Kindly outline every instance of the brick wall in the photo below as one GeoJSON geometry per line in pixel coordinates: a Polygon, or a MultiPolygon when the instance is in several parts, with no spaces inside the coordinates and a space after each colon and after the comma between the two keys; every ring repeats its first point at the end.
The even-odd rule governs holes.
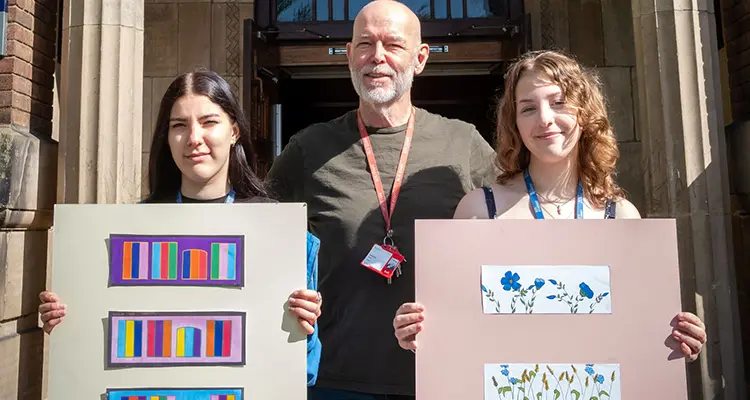
{"type": "Polygon", "coordinates": [[[8,13],[7,56],[0,61],[0,400],[13,399],[42,399],[43,393],[44,335],[38,326],[37,306],[39,292],[45,288],[48,238],[56,189],[56,143],[51,139],[57,17],[57,0],[10,0],[8,13]]]}

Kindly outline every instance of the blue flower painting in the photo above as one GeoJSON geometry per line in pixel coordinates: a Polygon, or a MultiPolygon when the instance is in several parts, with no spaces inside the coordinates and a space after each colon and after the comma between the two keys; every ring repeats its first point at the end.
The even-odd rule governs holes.
{"type": "Polygon", "coordinates": [[[603,400],[621,400],[620,375],[620,368],[617,364],[485,364],[484,400],[506,399],[511,400],[521,399],[538,400],[542,399],[603,400]]]}
{"type": "Polygon", "coordinates": [[[481,286],[483,298],[483,311],[487,314],[507,314],[523,313],[527,314],[594,313],[611,313],[609,266],[506,266],[484,265],[482,269],[481,286]]]}

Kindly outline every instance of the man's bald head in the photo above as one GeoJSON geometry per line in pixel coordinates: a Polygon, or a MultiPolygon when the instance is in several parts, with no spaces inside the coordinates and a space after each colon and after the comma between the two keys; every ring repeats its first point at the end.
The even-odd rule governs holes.
{"type": "Polygon", "coordinates": [[[355,18],[353,32],[353,40],[365,34],[368,27],[376,27],[385,28],[398,35],[403,35],[406,40],[414,47],[418,46],[421,42],[421,24],[418,17],[409,7],[398,1],[394,0],[375,0],[364,6],[355,18]]]}

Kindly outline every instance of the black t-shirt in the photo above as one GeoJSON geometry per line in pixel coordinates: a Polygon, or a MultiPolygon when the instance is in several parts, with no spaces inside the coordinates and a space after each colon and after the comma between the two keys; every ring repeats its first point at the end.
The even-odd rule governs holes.
{"type": "MultiPolygon", "coordinates": [[[[218,198],[205,200],[201,199],[195,199],[182,195],[182,203],[224,203],[228,196],[228,194],[218,198]]],[[[234,202],[239,203],[254,203],[277,202],[276,200],[264,197],[257,196],[251,198],[235,197],[234,202]]],[[[147,199],[143,201],[144,204],[155,203],[177,203],[177,196],[175,195],[154,199],[147,199]]]]}
{"type": "MultiPolygon", "coordinates": [[[[458,203],[466,193],[495,180],[494,151],[471,124],[442,117],[417,108],[413,139],[402,186],[392,220],[395,244],[408,260],[402,267],[403,274],[388,284],[386,279],[359,264],[375,243],[381,243],[385,235],[385,222],[380,209],[357,126],[356,112],[352,111],[330,122],[313,125],[293,136],[281,155],[275,160],[269,175],[269,182],[281,201],[307,202],[309,229],[321,240],[319,259],[319,289],[324,299],[322,314],[318,322],[322,348],[321,362],[316,386],[376,394],[413,395],[415,391],[414,354],[399,347],[392,326],[393,316],[402,303],[414,301],[414,219],[451,219],[458,203]]],[[[370,130],[370,138],[385,193],[389,199],[406,131],[405,126],[370,130]]]]}

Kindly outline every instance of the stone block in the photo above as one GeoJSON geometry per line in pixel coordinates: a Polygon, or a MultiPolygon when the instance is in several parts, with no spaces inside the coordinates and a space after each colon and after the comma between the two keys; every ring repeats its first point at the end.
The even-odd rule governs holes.
{"type": "Polygon", "coordinates": [[[36,313],[39,303],[38,295],[45,289],[46,281],[48,234],[47,230],[24,230],[22,231],[6,231],[0,232],[0,320],[8,320],[31,314],[36,313]]]}
{"type": "Polygon", "coordinates": [[[146,4],[145,9],[144,56],[144,77],[159,77],[176,75],[178,70],[178,4],[168,4],[146,4]]]}
{"type": "Polygon", "coordinates": [[[10,126],[0,126],[0,186],[0,204],[4,205],[4,209],[0,214],[0,226],[6,228],[28,228],[32,227],[45,229],[51,226],[52,209],[56,199],[57,153],[57,144],[49,138],[49,132],[45,132],[41,135],[37,135],[27,130],[10,126]]]}
{"type": "Polygon", "coordinates": [[[227,70],[227,17],[228,7],[226,3],[216,3],[212,4],[211,23],[211,69],[220,74],[225,74],[227,70]]]}
{"type": "Polygon", "coordinates": [[[750,163],[747,162],[747,155],[750,154],[750,121],[744,122],[734,122],[727,130],[726,136],[727,144],[727,153],[730,181],[731,192],[737,194],[750,195],[750,163]]]}
{"type": "Polygon", "coordinates": [[[617,165],[617,175],[616,179],[618,183],[626,192],[627,198],[639,211],[643,218],[647,214],[645,195],[645,185],[643,177],[644,172],[643,167],[644,163],[642,157],[643,144],[639,142],[623,142],[618,144],[620,155],[617,165]]]}
{"type": "Polygon", "coordinates": [[[634,89],[631,79],[631,68],[627,67],[607,67],[597,69],[601,76],[604,90],[604,94],[608,104],[609,113],[611,122],[618,141],[635,141],[635,126],[633,96],[634,89]]]}
{"type": "Polygon", "coordinates": [[[570,51],[577,57],[580,62],[589,66],[604,66],[604,45],[601,2],[600,0],[570,0],[568,3],[569,8],[568,12],[570,28],[570,51]]]}
{"type": "Polygon", "coordinates": [[[178,74],[188,72],[197,67],[210,68],[211,24],[211,3],[185,3],[178,5],[179,9],[178,14],[179,18],[178,59],[178,74]]]}
{"type": "Polygon", "coordinates": [[[23,319],[0,323],[0,399],[38,400],[42,399],[44,353],[44,335],[42,330],[37,327],[35,315],[23,319]]]}
{"type": "Polygon", "coordinates": [[[633,43],[633,31],[631,5],[630,2],[614,0],[601,0],[604,52],[604,57],[605,65],[610,66],[635,66],[635,51],[633,43]]]}

